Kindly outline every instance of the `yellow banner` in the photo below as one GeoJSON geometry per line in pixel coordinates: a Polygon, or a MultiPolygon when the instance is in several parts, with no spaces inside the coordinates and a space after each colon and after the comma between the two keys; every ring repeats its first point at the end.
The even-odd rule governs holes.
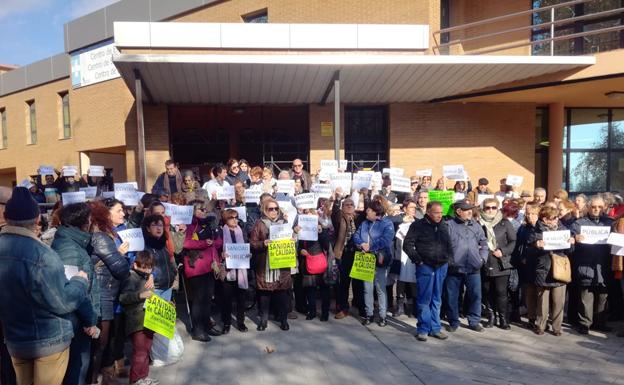
{"type": "Polygon", "coordinates": [[[353,265],[349,275],[351,278],[369,282],[372,282],[374,279],[376,267],[376,258],[374,254],[361,252],[356,252],[353,265]]]}
{"type": "Polygon", "coordinates": [[[176,309],[172,304],[156,295],[153,295],[145,301],[145,306],[144,327],[164,336],[171,340],[174,335],[175,324],[176,320],[176,309]]]}
{"type": "Polygon", "coordinates": [[[269,259],[269,267],[272,269],[287,268],[296,267],[296,248],[294,240],[279,240],[273,241],[268,245],[269,259]]]}

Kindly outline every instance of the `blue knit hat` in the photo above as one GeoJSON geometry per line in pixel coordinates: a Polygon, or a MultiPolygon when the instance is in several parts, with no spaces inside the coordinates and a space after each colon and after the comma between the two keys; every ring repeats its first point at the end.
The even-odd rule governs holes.
{"type": "Polygon", "coordinates": [[[6,203],[4,215],[5,219],[16,221],[24,221],[36,219],[40,214],[40,210],[37,203],[32,196],[29,190],[24,187],[15,187],[10,198],[6,203]]]}

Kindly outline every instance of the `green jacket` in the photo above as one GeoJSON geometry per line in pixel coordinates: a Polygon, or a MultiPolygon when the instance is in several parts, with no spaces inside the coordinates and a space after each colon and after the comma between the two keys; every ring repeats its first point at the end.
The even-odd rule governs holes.
{"type": "Polygon", "coordinates": [[[94,268],[89,254],[87,248],[91,240],[91,234],[83,231],[75,227],[65,226],[59,226],[55,234],[51,247],[60,257],[64,265],[77,266],[78,270],[85,271],[88,275],[89,282],[87,299],[80,306],[75,313],[84,327],[95,326],[100,315],[100,287],[97,281],[97,277],[94,272],[94,268]]]}
{"type": "Polygon", "coordinates": [[[145,300],[140,298],[140,294],[144,291],[146,291],[145,286],[148,276],[144,274],[131,269],[130,276],[122,282],[119,300],[123,308],[125,315],[125,331],[127,336],[128,336],[135,332],[143,330],[144,318],[145,312],[143,307],[145,300]]]}

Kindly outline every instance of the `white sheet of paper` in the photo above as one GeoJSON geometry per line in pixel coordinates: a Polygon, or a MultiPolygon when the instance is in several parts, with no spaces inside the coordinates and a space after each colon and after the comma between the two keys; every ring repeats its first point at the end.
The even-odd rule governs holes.
{"type": "Polygon", "coordinates": [[[404,170],[403,168],[399,168],[393,167],[391,168],[390,169],[390,173],[391,177],[400,177],[404,176],[404,170]]]}
{"type": "Polygon", "coordinates": [[[298,215],[298,224],[301,228],[298,234],[298,240],[314,241],[318,241],[318,216],[314,215],[298,215]]]}
{"type": "Polygon", "coordinates": [[[64,265],[64,270],[67,280],[69,280],[79,272],[78,266],[70,265],[64,265]]]}
{"type": "Polygon", "coordinates": [[[461,180],[465,179],[465,170],[463,165],[445,165],[442,167],[443,171],[443,176],[448,179],[459,180],[461,180]]]}
{"type": "Polygon", "coordinates": [[[137,182],[128,182],[126,183],[114,183],[114,197],[119,200],[123,202],[127,206],[134,206],[138,205],[139,199],[137,193],[137,182]]]}
{"type": "Polygon", "coordinates": [[[171,221],[171,225],[186,224],[191,224],[193,219],[194,211],[194,206],[191,205],[187,206],[175,205],[171,204],[169,207],[171,221]]]}
{"type": "Polygon", "coordinates": [[[580,234],[584,236],[583,244],[606,244],[609,237],[610,231],[610,226],[581,226],[580,234]]]}
{"type": "Polygon", "coordinates": [[[110,198],[114,198],[115,196],[115,192],[113,191],[103,191],[101,195],[103,199],[110,198]]]}
{"type": "Polygon", "coordinates": [[[230,200],[235,199],[235,187],[233,186],[222,186],[221,188],[217,189],[217,200],[230,200]]]}
{"type": "Polygon", "coordinates": [[[224,243],[224,252],[228,255],[225,259],[227,269],[250,269],[250,259],[251,255],[249,243],[224,243]]]}
{"type": "Polygon", "coordinates": [[[79,188],[79,191],[83,191],[85,194],[85,198],[88,199],[93,199],[96,197],[97,193],[97,187],[93,186],[88,186],[90,187],[83,187],[79,188]]]}
{"type": "Polygon", "coordinates": [[[416,176],[427,176],[431,177],[432,175],[432,169],[423,169],[421,170],[416,170],[416,176]]]}
{"type": "Polygon", "coordinates": [[[263,192],[262,189],[246,189],[245,192],[244,196],[246,204],[247,203],[252,203],[259,204],[260,196],[263,192]]]}
{"type": "Polygon", "coordinates": [[[78,172],[77,173],[78,167],[76,166],[63,166],[62,171],[62,176],[66,177],[75,176],[78,172]]]}
{"type": "Polygon", "coordinates": [[[55,170],[53,166],[49,166],[41,165],[38,170],[39,175],[43,176],[48,175],[55,175],[55,170]]]}
{"type": "Polygon", "coordinates": [[[508,174],[506,178],[506,185],[511,186],[521,186],[523,182],[523,177],[521,176],[516,175],[508,174]]]}
{"type": "Polygon", "coordinates": [[[17,186],[22,187],[24,187],[28,189],[30,189],[33,185],[30,179],[25,179],[17,186]]]}
{"type": "Polygon", "coordinates": [[[333,192],[339,187],[342,189],[343,193],[348,194],[351,190],[352,181],[352,177],[351,173],[338,173],[331,175],[330,182],[333,192]]]}
{"type": "Polygon", "coordinates": [[[129,242],[129,251],[141,251],[145,249],[145,244],[141,228],[137,228],[133,229],[129,229],[120,231],[117,233],[121,239],[125,242],[129,242]]]}
{"type": "Polygon", "coordinates": [[[269,235],[271,240],[276,240],[291,239],[293,234],[292,225],[287,223],[285,224],[273,224],[270,228],[269,235]]]}
{"type": "Polygon", "coordinates": [[[304,193],[304,194],[300,194],[295,196],[295,198],[296,208],[301,209],[316,209],[317,207],[317,203],[318,199],[315,193],[304,193]]]}
{"type": "Polygon", "coordinates": [[[62,197],[63,205],[68,205],[74,203],[81,203],[86,201],[86,195],[84,191],[79,191],[77,192],[72,192],[62,193],[62,197]]]}
{"type": "Polygon", "coordinates": [[[247,211],[246,207],[242,206],[238,206],[236,207],[231,207],[230,209],[236,210],[238,214],[238,218],[243,222],[247,222],[247,211]]]}
{"type": "Polygon", "coordinates": [[[292,229],[292,225],[295,221],[298,214],[297,209],[292,205],[290,201],[277,201],[279,206],[282,211],[286,214],[287,218],[286,218],[292,229]]]}
{"type": "Polygon", "coordinates": [[[611,254],[620,256],[624,256],[624,247],[622,246],[612,245],[611,248],[611,254]]]}
{"type": "Polygon", "coordinates": [[[362,188],[369,189],[371,188],[372,180],[375,174],[371,172],[367,173],[358,172],[358,173],[353,174],[352,189],[359,192],[362,188]]]}
{"type": "Polygon", "coordinates": [[[280,192],[286,194],[290,196],[294,196],[295,192],[295,181],[291,179],[286,180],[286,179],[282,180],[277,180],[277,192],[280,192]]]}
{"type": "Polygon", "coordinates": [[[105,173],[105,171],[104,166],[91,165],[89,168],[88,173],[89,176],[96,177],[104,177],[105,173]]]}
{"type": "Polygon", "coordinates": [[[462,200],[466,198],[466,194],[461,192],[456,192],[454,195],[454,202],[456,202],[460,200],[462,200]]]}
{"type": "Polygon", "coordinates": [[[411,191],[411,183],[410,178],[395,176],[391,176],[391,190],[397,192],[401,192],[410,193],[411,191]]]}
{"type": "Polygon", "coordinates": [[[608,239],[607,238],[607,243],[615,246],[624,247],[624,234],[620,233],[616,233],[612,232],[611,234],[610,232],[608,239]]]}
{"type": "Polygon", "coordinates": [[[493,195],[495,194],[477,194],[477,201],[478,205],[480,205],[482,204],[484,200],[496,197],[493,195]]]}
{"type": "Polygon", "coordinates": [[[570,245],[569,241],[570,235],[570,230],[560,230],[556,231],[547,231],[542,233],[544,244],[544,250],[552,250],[569,249],[571,245],[570,245]]]}
{"type": "Polygon", "coordinates": [[[383,183],[382,177],[382,173],[380,172],[375,172],[372,179],[371,183],[371,187],[370,189],[374,192],[381,190],[383,183]]]}
{"type": "Polygon", "coordinates": [[[330,184],[324,184],[314,183],[311,188],[311,192],[315,193],[316,194],[318,198],[330,198],[332,194],[332,188],[330,184]]]}

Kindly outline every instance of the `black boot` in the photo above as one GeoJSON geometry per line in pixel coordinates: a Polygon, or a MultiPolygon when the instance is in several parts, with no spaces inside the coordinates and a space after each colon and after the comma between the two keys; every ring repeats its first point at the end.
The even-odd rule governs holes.
{"type": "Polygon", "coordinates": [[[504,330],[510,330],[511,328],[505,315],[500,314],[499,317],[499,327],[504,330]]]}
{"type": "Polygon", "coordinates": [[[397,303],[396,310],[393,314],[394,317],[398,317],[404,314],[405,301],[405,297],[401,297],[403,296],[397,298],[397,303]]]}
{"type": "Polygon", "coordinates": [[[486,328],[491,328],[494,326],[495,320],[495,316],[493,311],[491,310],[487,310],[486,315],[487,321],[484,326],[486,328]]]}

